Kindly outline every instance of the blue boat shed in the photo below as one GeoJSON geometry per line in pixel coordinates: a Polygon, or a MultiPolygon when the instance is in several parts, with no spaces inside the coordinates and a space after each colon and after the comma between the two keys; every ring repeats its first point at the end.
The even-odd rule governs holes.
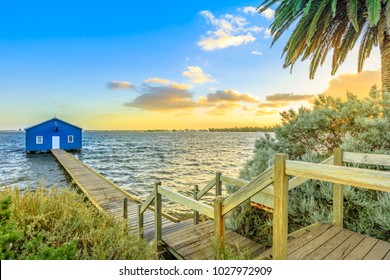
{"type": "Polygon", "coordinates": [[[27,128],[25,128],[26,144],[26,153],[47,152],[53,149],[76,150],[80,150],[82,147],[82,128],[76,126],[66,122],[54,117],[54,118],[27,128]]]}

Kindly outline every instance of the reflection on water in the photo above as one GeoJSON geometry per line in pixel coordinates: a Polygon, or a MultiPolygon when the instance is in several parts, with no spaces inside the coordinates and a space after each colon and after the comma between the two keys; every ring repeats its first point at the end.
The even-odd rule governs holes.
{"type": "MultiPolygon", "coordinates": [[[[237,177],[240,170],[245,162],[251,158],[255,141],[262,133],[241,133],[177,132],[173,133],[167,132],[150,133],[134,132],[84,132],[83,151],[73,154],[79,159],[115,183],[141,199],[145,199],[152,190],[154,182],[161,181],[163,185],[167,186],[183,194],[193,196],[193,185],[197,184],[202,187],[219,171],[226,175],[237,177]]],[[[59,188],[68,185],[62,169],[51,154],[42,154],[26,155],[24,151],[24,133],[9,133],[1,132],[0,137],[0,185],[16,185],[23,189],[28,186],[35,187],[41,182],[47,187],[56,184],[59,188]]],[[[188,213],[188,209],[165,201],[164,206],[175,212],[188,213]]],[[[212,198],[210,194],[206,199],[210,202],[212,198]]]]}

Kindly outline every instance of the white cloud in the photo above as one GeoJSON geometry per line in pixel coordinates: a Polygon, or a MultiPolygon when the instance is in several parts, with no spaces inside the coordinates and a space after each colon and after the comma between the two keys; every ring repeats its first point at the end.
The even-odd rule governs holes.
{"type": "Polygon", "coordinates": [[[255,50],[250,53],[253,55],[261,56],[264,54],[262,52],[258,50],[255,50]]]}
{"type": "Polygon", "coordinates": [[[270,29],[267,28],[264,32],[264,39],[267,39],[272,37],[272,33],[270,29]]]}
{"type": "Polygon", "coordinates": [[[211,76],[204,73],[204,71],[198,66],[188,66],[188,70],[187,71],[183,71],[182,74],[187,77],[194,83],[198,83],[215,82],[215,80],[211,78],[211,76]]]}
{"type": "Polygon", "coordinates": [[[246,14],[248,14],[253,15],[257,13],[257,8],[252,6],[247,6],[243,8],[243,12],[246,14]]]}
{"type": "Polygon", "coordinates": [[[252,31],[254,34],[263,30],[263,28],[254,25],[248,27],[249,23],[246,18],[229,14],[222,15],[221,17],[217,18],[209,11],[203,11],[199,13],[206,18],[211,24],[215,29],[214,31],[208,31],[206,36],[202,36],[202,37],[198,44],[204,51],[211,51],[219,49],[222,49],[233,46],[237,46],[249,43],[254,41],[257,39],[252,35],[252,31]]]}
{"type": "Polygon", "coordinates": [[[268,8],[260,14],[262,15],[262,16],[270,20],[274,18],[275,12],[273,9],[269,8],[268,8]]]}

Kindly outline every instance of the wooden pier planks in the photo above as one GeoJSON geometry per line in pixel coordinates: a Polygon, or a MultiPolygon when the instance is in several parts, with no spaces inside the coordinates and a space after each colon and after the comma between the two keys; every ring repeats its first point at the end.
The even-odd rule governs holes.
{"type": "MultiPolygon", "coordinates": [[[[166,249],[179,259],[192,260],[205,260],[214,258],[213,242],[214,232],[214,226],[213,221],[208,221],[197,225],[189,226],[181,230],[163,236],[163,240],[166,245],[166,249]]],[[[265,250],[260,245],[230,230],[225,230],[225,246],[234,252],[239,252],[246,258],[252,259],[258,257],[265,250]]]]}
{"type": "MultiPolygon", "coordinates": [[[[130,232],[136,233],[137,217],[137,206],[139,203],[136,198],[133,197],[125,191],[74,157],[72,155],[61,149],[52,150],[52,153],[60,163],[72,179],[72,180],[84,193],[95,206],[100,210],[111,214],[119,219],[122,219],[122,201],[126,196],[128,199],[128,222],[130,226],[130,232]]],[[[152,240],[154,236],[154,213],[147,209],[144,215],[144,235],[147,240],[152,240]]],[[[168,218],[162,217],[163,229],[163,233],[175,231],[192,224],[192,221],[184,221],[177,223],[170,220],[168,218]]]]}
{"type": "MultiPolygon", "coordinates": [[[[336,226],[325,224],[321,224],[312,227],[297,237],[290,237],[287,244],[287,258],[290,260],[351,260],[381,260],[388,259],[390,254],[390,243],[359,234],[336,226]]],[[[261,255],[259,258],[272,259],[272,248],[261,255]]]]}

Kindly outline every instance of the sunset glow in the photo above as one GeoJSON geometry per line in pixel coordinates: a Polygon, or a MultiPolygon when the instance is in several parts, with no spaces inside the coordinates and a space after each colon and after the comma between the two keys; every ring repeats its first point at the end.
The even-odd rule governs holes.
{"type": "Polygon", "coordinates": [[[212,1],[200,0],[189,5],[181,1],[130,3],[126,1],[115,1],[110,5],[98,5],[86,2],[68,1],[61,4],[24,1],[16,3],[8,2],[0,4],[0,51],[1,55],[0,80],[0,130],[25,128],[30,125],[56,116],[87,129],[122,130],[166,129],[205,129],[214,127],[266,126],[279,123],[281,111],[302,106],[310,106],[316,95],[323,93],[336,97],[343,97],[347,91],[353,91],[361,97],[368,93],[369,88],[375,84],[380,85],[380,59],[378,50],[374,50],[361,74],[357,74],[357,49],[350,54],[335,76],[330,75],[330,58],[319,70],[314,80],[309,80],[308,62],[298,63],[290,74],[290,69],[283,69],[282,51],[288,36],[283,37],[270,49],[272,38],[268,29],[274,17],[273,7],[260,14],[255,11],[259,1],[212,1]]]}

